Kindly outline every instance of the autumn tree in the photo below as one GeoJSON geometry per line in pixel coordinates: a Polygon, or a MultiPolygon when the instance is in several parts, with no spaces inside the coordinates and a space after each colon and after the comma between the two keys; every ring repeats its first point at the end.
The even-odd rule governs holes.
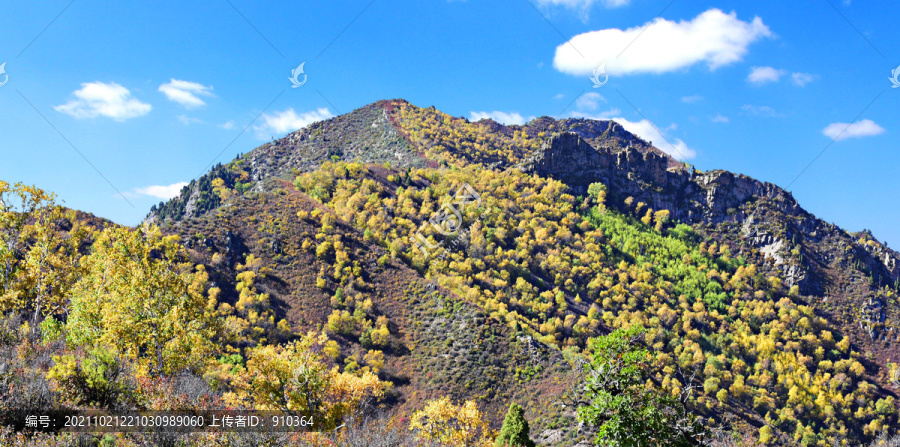
{"type": "Polygon", "coordinates": [[[195,266],[189,262],[177,236],[163,236],[155,226],[143,226],[137,230],[120,227],[111,227],[104,230],[95,243],[92,252],[85,260],[85,274],[73,288],[67,328],[69,341],[77,345],[94,345],[109,346],[125,356],[136,360],[152,374],[170,374],[182,368],[199,366],[215,348],[211,341],[219,329],[213,314],[216,302],[214,288],[207,296],[206,285],[208,276],[202,266],[195,266]]]}
{"type": "Polygon", "coordinates": [[[600,183],[591,183],[588,187],[587,191],[589,196],[591,197],[596,205],[601,211],[606,209],[605,201],[608,192],[608,188],[604,184],[600,183]]]}
{"type": "Polygon", "coordinates": [[[428,401],[423,409],[415,412],[411,419],[410,429],[416,432],[420,438],[426,441],[437,442],[445,446],[486,447],[492,445],[488,426],[474,401],[466,401],[460,405],[454,404],[447,396],[434,400],[428,401]]]}
{"type": "Polygon", "coordinates": [[[212,185],[213,191],[223,202],[235,195],[234,191],[227,187],[224,180],[220,178],[216,178],[212,180],[212,185]]]}
{"type": "Polygon", "coordinates": [[[668,221],[670,214],[669,210],[661,210],[656,212],[655,212],[653,217],[655,222],[655,228],[657,231],[661,231],[664,224],[668,221]]]}
{"type": "Polygon", "coordinates": [[[232,404],[262,410],[278,410],[286,413],[313,417],[317,430],[330,430],[340,425],[343,420],[363,404],[370,403],[382,397],[391,384],[379,380],[369,369],[357,375],[339,371],[337,366],[328,367],[325,354],[335,343],[324,334],[310,333],[287,345],[266,345],[249,350],[249,359],[235,376],[231,386],[236,390],[226,394],[225,399],[232,404]]]}
{"type": "Polygon", "coordinates": [[[67,211],[55,203],[55,195],[35,187],[18,184],[13,185],[0,181],[0,312],[27,312],[31,314],[31,330],[36,331],[41,318],[50,315],[63,315],[68,300],[69,290],[80,274],[80,246],[91,235],[91,230],[79,221],[74,211],[67,211]]]}
{"type": "Polygon", "coordinates": [[[47,378],[55,382],[58,391],[64,399],[77,405],[85,405],[98,406],[102,408],[113,408],[125,401],[131,400],[128,366],[113,353],[102,347],[89,347],[84,356],[77,356],[69,354],[53,357],[54,364],[47,374],[47,378]]]}
{"type": "Polygon", "coordinates": [[[26,226],[36,212],[49,206],[53,200],[53,196],[37,188],[19,183],[12,185],[4,181],[0,181],[0,294],[6,295],[13,280],[20,261],[20,251],[25,242],[23,235],[26,226]]]}

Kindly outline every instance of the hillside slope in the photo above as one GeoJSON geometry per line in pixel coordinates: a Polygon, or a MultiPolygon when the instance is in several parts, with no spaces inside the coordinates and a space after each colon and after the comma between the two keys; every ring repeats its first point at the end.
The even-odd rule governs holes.
{"type": "MultiPolygon", "coordinates": [[[[152,209],[148,218],[186,240],[198,262],[210,265],[219,286],[228,285],[235,265],[251,252],[272,269],[261,287],[273,296],[273,307],[295,327],[332,326],[346,313],[350,328],[334,330],[347,359],[357,358],[367,340],[364,327],[385,316],[392,338],[384,374],[397,384],[395,402],[412,408],[428,396],[474,397],[493,410],[515,400],[525,405],[536,428],[557,442],[577,434],[570,419],[549,404],[565,387],[566,357],[580,352],[586,338],[637,322],[652,329],[646,343],[656,352],[659,369],[654,381],[673,391],[685,382],[684,371],[697,370],[702,390],[696,410],[717,422],[754,435],[764,425],[774,429],[776,443],[824,444],[835,438],[863,441],[896,422],[895,396],[889,386],[890,361],[897,362],[900,315],[896,299],[900,256],[866,233],[851,234],[808,213],[782,188],[724,171],[700,172],[672,159],[610,121],[536,119],[523,126],[504,126],[487,119],[476,123],[392,99],[307,127],[215,169],[183,190],[181,196],[152,209]],[[461,233],[441,234],[429,222],[464,183],[480,194],[478,206],[459,211],[461,233]],[[603,197],[585,197],[593,182],[607,186],[603,197]]],[[[235,288],[222,287],[225,298],[235,300],[235,288]]]]}

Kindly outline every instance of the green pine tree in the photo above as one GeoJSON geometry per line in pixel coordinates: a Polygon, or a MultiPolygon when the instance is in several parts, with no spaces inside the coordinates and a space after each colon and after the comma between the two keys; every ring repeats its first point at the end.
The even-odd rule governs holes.
{"type": "Polygon", "coordinates": [[[512,402],[506,415],[498,436],[495,442],[495,446],[500,447],[534,447],[535,443],[529,438],[529,426],[527,421],[524,416],[524,410],[518,405],[512,402]]]}

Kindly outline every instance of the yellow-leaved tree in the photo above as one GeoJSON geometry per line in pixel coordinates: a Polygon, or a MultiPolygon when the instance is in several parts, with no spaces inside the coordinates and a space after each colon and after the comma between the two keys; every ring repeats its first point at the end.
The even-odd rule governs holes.
{"type": "Polygon", "coordinates": [[[411,418],[410,429],[416,432],[419,438],[425,441],[438,442],[446,446],[486,447],[492,445],[492,437],[488,425],[483,419],[483,415],[474,401],[466,401],[461,405],[454,404],[447,396],[434,400],[428,401],[423,409],[416,412],[411,418]]]}
{"type": "Polygon", "coordinates": [[[47,208],[53,202],[53,197],[38,188],[21,184],[10,185],[7,181],[0,181],[0,310],[8,310],[12,305],[6,303],[16,301],[13,285],[17,271],[21,266],[21,254],[26,244],[25,232],[28,224],[40,210],[47,208]]]}
{"type": "Polygon", "coordinates": [[[23,311],[31,313],[31,328],[35,331],[42,316],[63,314],[69,290],[80,275],[79,249],[83,241],[90,236],[91,230],[79,221],[74,211],[67,211],[55,203],[55,196],[38,188],[21,184],[10,185],[0,180],[0,312],[23,311]]]}
{"type": "Polygon", "coordinates": [[[202,265],[196,267],[189,262],[177,236],[163,236],[157,227],[146,225],[137,230],[120,227],[111,227],[104,230],[94,244],[91,254],[84,259],[84,275],[73,288],[69,315],[66,327],[68,340],[77,345],[98,345],[111,347],[121,354],[137,361],[144,371],[154,375],[166,375],[185,368],[200,368],[204,362],[210,361],[214,346],[212,342],[220,327],[214,313],[218,289],[207,290],[208,275],[202,265]]]}
{"type": "Polygon", "coordinates": [[[391,383],[382,381],[370,371],[365,371],[358,375],[339,371],[337,366],[329,367],[326,361],[326,352],[335,348],[334,343],[323,333],[310,332],[287,345],[266,345],[248,350],[248,360],[245,368],[241,368],[235,375],[231,385],[236,390],[225,394],[224,399],[233,405],[263,410],[275,410],[302,416],[312,416],[316,431],[335,429],[348,416],[363,404],[372,403],[383,396],[391,383]]]}

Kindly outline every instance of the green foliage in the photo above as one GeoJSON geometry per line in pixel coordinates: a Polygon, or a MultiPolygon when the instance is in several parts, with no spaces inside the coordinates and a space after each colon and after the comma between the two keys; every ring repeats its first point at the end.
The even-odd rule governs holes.
{"type": "Polygon", "coordinates": [[[242,159],[223,165],[219,163],[212,167],[210,171],[183,188],[177,197],[151,207],[150,214],[158,217],[160,222],[167,221],[178,221],[186,218],[197,217],[220,206],[227,198],[237,194],[244,194],[251,189],[254,183],[250,181],[250,175],[243,166],[242,159]],[[193,204],[189,210],[188,203],[193,204]]]}
{"type": "Polygon", "coordinates": [[[677,223],[675,227],[668,230],[669,234],[670,235],[687,243],[697,242],[698,237],[692,226],[681,223],[677,223]]]}
{"type": "Polygon", "coordinates": [[[99,346],[89,348],[85,356],[65,355],[53,357],[54,364],[48,372],[47,377],[55,382],[59,391],[63,398],[76,405],[88,405],[111,409],[132,397],[130,395],[129,373],[123,361],[111,350],[99,346]]]}
{"type": "Polygon", "coordinates": [[[696,440],[702,436],[701,428],[670,395],[645,385],[649,370],[650,356],[647,350],[636,346],[639,337],[644,334],[644,328],[633,326],[628,329],[619,329],[609,335],[592,339],[590,345],[592,356],[590,367],[593,373],[589,374],[586,382],[584,399],[588,404],[578,408],[578,421],[596,426],[598,431],[593,444],[608,446],[639,446],[650,445],[683,446],[697,445],[696,440]],[[688,433],[678,429],[683,426],[690,427],[688,433]],[[686,425],[682,423],[684,419],[688,420],[686,425]]]}
{"type": "Polygon", "coordinates": [[[64,324],[55,318],[53,317],[48,317],[43,320],[40,325],[42,341],[46,343],[58,340],[63,336],[64,330],[64,324]]]}
{"type": "Polygon", "coordinates": [[[227,365],[231,365],[231,373],[233,374],[238,372],[245,362],[243,357],[239,354],[232,354],[230,355],[225,355],[221,356],[217,359],[220,364],[227,365]]]}
{"type": "Polygon", "coordinates": [[[691,243],[693,231],[688,225],[680,224],[670,231],[671,237],[665,237],[657,233],[645,230],[638,226],[628,217],[613,213],[600,213],[595,209],[591,215],[591,219],[615,244],[615,248],[608,245],[604,247],[611,258],[624,261],[638,265],[651,264],[656,274],[674,285],[673,290],[676,295],[684,295],[692,302],[701,300],[712,309],[725,309],[725,304],[734,295],[725,290],[721,282],[705,273],[712,269],[722,269],[728,271],[734,271],[738,268],[737,261],[716,257],[711,257],[702,251],[699,246],[691,243]],[[684,261],[688,258],[692,260],[691,265],[684,261]]]}
{"type": "Polygon", "coordinates": [[[535,443],[530,439],[529,434],[530,429],[527,421],[524,416],[524,411],[521,406],[515,403],[511,403],[495,442],[495,447],[534,447],[535,443]]]}

